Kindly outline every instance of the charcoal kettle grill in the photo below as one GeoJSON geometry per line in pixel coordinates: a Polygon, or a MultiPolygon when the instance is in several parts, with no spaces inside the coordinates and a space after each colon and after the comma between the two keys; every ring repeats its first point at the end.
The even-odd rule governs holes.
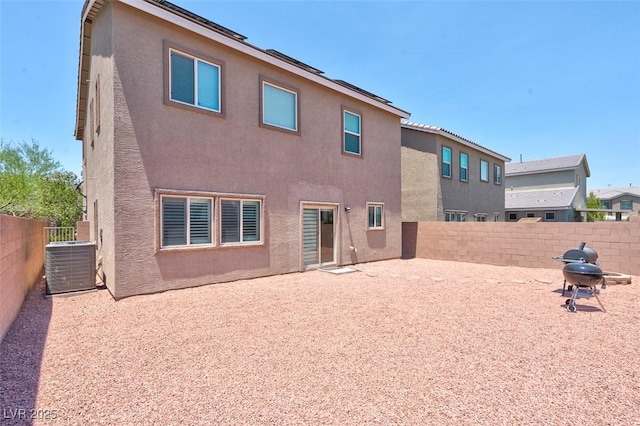
{"type": "Polygon", "coordinates": [[[571,298],[567,299],[565,303],[568,311],[573,313],[577,312],[575,301],[581,290],[587,293],[580,296],[582,297],[595,297],[604,313],[606,311],[598,296],[599,292],[597,285],[605,282],[603,273],[599,266],[593,264],[582,262],[578,263],[568,263],[563,268],[563,274],[566,281],[573,285],[573,289],[571,298]]]}
{"type": "Polygon", "coordinates": [[[567,282],[570,284],[568,289],[571,293],[571,298],[567,299],[565,303],[568,311],[574,313],[578,311],[574,301],[579,297],[595,297],[599,304],[603,312],[606,312],[598,296],[599,292],[596,285],[601,284],[602,289],[606,289],[606,283],[603,272],[597,264],[598,255],[596,251],[590,248],[586,247],[583,241],[577,249],[570,249],[562,255],[553,258],[561,261],[566,264],[563,268],[564,281],[562,294],[564,297],[567,282]]]}

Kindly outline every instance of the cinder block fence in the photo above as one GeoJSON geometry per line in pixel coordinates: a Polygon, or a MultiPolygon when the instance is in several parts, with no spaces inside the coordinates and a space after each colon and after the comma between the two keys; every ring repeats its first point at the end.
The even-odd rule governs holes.
{"type": "Polygon", "coordinates": [[[4,215],[0,215],[0,343],[18,314],[29,290],[42,277],[44,261],[44,239],[43,228],[48,225],[44,222],[4,215]]]}
{"type": "Polygon", "coordinates": [[[403,222],[403,257],[408,258],[412,257],[482,263],[506,266],[516,266],[538,268],[557,268],[562,265],[553,260],[552,256],[560,256],[569,249],[578,248],[581,241],[598,252],[600,265],[602,270],[640,276],[640,217],[632,217],[629,222],[560,223],[548,222],[525,223],[493,222],[403,222]]]}

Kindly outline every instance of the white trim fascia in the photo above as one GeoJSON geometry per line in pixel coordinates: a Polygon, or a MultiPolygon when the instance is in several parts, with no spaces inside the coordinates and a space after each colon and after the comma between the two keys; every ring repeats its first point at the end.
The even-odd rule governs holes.
{"type": "Polygon", "coordinates": [[[235,50],[272,65],[333,90],[405,119],[410,117],[410,113],[389,105],[386,105],[346,88],[332,81],[326,77],[322,77],[301,69],[266,53],[256,47],[232,39],[195,23],[143,0],[114,0],[132,7],[200,35],[235,50]]]}

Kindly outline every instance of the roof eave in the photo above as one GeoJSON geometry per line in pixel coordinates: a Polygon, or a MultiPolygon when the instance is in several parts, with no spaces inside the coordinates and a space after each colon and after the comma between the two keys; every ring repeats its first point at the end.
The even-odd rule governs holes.
{"type": "MultiPolygon", "coordinates": [[[[303,69],[276,57],[261,49],[248,43],[241,39],[232,38],[181,15],[147,0],[113,0],[147,13],[152,16],[174,24],[240,52],[248,55],[335,91],[397,116],[402,119],[410,118],[410,113],[387,103],[371,98],[340,84],[329,78],[303,69]]],[[[83,136],[84,118],[86,111],[86,93],[88,88],[86,83],[89,73],[89,62],[91,32],[87,25],[91,23],[87,16],[95,16],[105,0],[86,0],[83,10],[81,25],[81,45],[79,65],[78,93],[76,113],[76,126],[75,133],[76,139],[81,140],[83,136]]]]}
{"type": "Polygon", "coordinates": [[[465,138],[439,127],[423,125],[424,127],[412,123],[402,122],[401,127],[412,130],[421,131],[426,133],[435,134],[451,139],[466,146],[506,162],[510,162],[511,158],[505,156],[465,138]]]}

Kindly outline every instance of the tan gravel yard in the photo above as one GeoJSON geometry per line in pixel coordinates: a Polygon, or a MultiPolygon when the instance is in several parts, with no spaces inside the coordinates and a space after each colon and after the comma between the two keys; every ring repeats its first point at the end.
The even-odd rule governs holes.
{"type": "Polygon", "coordinates": [[[395,260],[356,265],[362,271],[338,276],[318,271],[234,282],[114,301],[106,290],[70,297],[42,298],[43,287],[33,290],[0,349],[0,404],[4,421],[11,425],[23,408],[28,416],[56,418],[35,420],[36,424],[574,424],[639,425],[640,421],[640,295],[637,276],[631,285],[611,285],[599,295],[608,313],[601,312],[595,299],[580,299],[576,315],[563,308],[561,263],[557,269],[531,269],[415,259],[395,260]]]}

